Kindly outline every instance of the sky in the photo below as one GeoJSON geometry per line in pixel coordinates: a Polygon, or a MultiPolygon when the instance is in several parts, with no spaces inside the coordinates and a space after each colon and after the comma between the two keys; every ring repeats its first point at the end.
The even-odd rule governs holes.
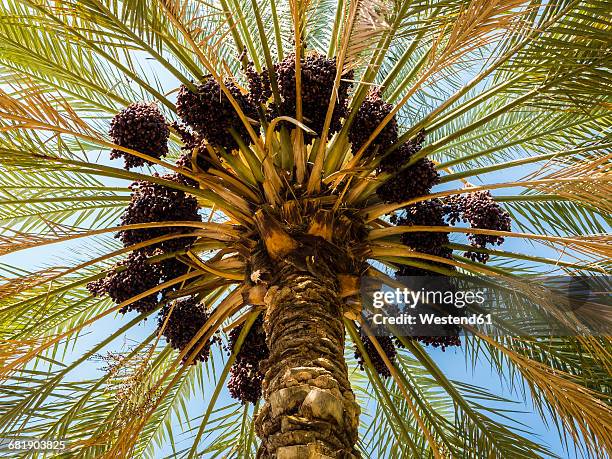
{"type": "MultiPolygon", "coordinates": [[[[534,413],[528,394],[524,400],[521,395],[512,392],[483,358],[473,368],[466,357],[464,350],[460,348],[451,348],[443,352],[438,349],[427,348],[436,362],[450,379],[481,386],[491,393],[516,400],[516,405],[511,407],[515,412],[511,417],[518,423],[523,424],[528,436],[538,442],[546,445],[561,458],[568,459],[574,457],[566,452],[553,425],[544,420],[534,413]]],[[[52,265],[65,265],[67,259],[89,259],[91,246],[86,240],[79,240],[70,244],[52,245],[0,257],[0,264],[7,264],[26,269],[34,269],[52,265]]],[[[84,330],[80,338],[74,355],[78,355],[78,350],[88,349],[133,318],[134,312],[125,316],[119,315],[107,318],[84,330]]],[[[157,321],[153,318],[140,325],[133,328],[129,332],[115,341],[104,350],[124,351],[154,331],[157,321]]],[[[552,255],[543,246],[533,246],[526,242],[510,238],[504,245],[504,249],[546,256],[552,255]]],[[[100,363],[91,361],[85,364],[70,375],[70,379],[91,378],[93,372],[100,372],[100,363]]],[[[189,404],[189,413],[194,417],[201,415],[207,405],[207,395],[192,398],[189,404]]],[[[220,406],[225,406],[233,402],[225,388],[218,402],[220,406]]],[[[167,445],[157,451],[155,458],[161,458],[172,453],[171,446],[167,445]]],[[[510,180],[506,172],[503,176],[490,177],[491,181],[510,180]]],[[[214,380],[206,383],[208,388],[203,394],[211,393],[215,385],[214,380]]],[[[177,450],[186,445],[177,434],[177,450]]],[[[521,170],[513,173],[519,176],[529,171],[521,170]]],[[[175,430],[179,432],[186,427],[175,425],[175,430]]],[[[69,352],[68,360],[72,359],[69,352]]]]}
{"type": "MultiPolygon", "coordinates": [[[[476,385],[486,389],[489,393],[516,400],[516,405],[499,404],[500,408],[516,410],[510,416],[528,432],[527,436],[539,443],[549,446],[550,450],[563,459],[572,459],[574,456],[566,452],[553,425],[542,420],[539,415],[533,412],[529,396],[523,397],[510,389],[485,360],[481,358],[473,368],[462,348],[448,348],[444,353],[440,349],[428,348],[430,354],[449,379],[476,385]]],[[[66,256],[87,258],[89,246],[85,241],[69,248],[65,247],[59,250],[53,246],[22,252],[8,256],[0,257],[0,262],[26,268],[40,267],[54,261],[61,262],[66,256]]],[[[91,348],[134,317],[135,313],[131,312],[124,316],[119,314],[104,319],[91,326],[84,329],[76,344],[68,354],[65,361],[70,361],[84,350],[91,348]]],[[[156,319],[153,317],[117,339],[100,353],[108,351],[124,352],[140,340],[150,335],[156,328],[156,319]]],[[[188,404],[191,417],[201,416],[207,406],[208,396],[214,390],[215,382],[211,380],[205,384],[206,388],[202,396],[193,397],[188,404]]],[[[82,378],[92,378],[94,374],[102,374],[100,362],[90,360],[69,375],[70,380],[78,380],[82,378]]],[[[178,433],[186,426],[175,425],[177,449],[187,446],[178,433]]],[[[224,388],[217,406],[226,406],[233,402],[224,388]]],[[[171,446],[167,445],[157,451],[155,457],[160,459],[172,453],[171,446]]],[[[217,358],[226,358],[220,353],[217,358]]]]}
{"type": "MultiPolygon", "coordinates": [[[[478,385],[487,389],[490,393],[512,398],[516,400],[515,412],[512,416],[516,421],[523,424],[530,437],[546,445],[561,458],[571,459],[573,454],[565,452],[556,430],[534,413],[528,395],[524,401],[519,394],[512,393],[509,388],[498,376],[483,358],[473,368],[468,360],[463,349],[454,347],[443,352],[438,349],[429,349],[430,354],[450,379],[478,385]]],[[[82,240],[61,247],[49,246],[38,249],[25,251],[0,258],[0,263],[16,266],[25,269],[36,269],[55,264],[65,264],[66,259],[88,258],[91,248],[87,241],[82,240]]],[[[133,318],[133,313],[125,316],[120,315],[109,317],[85,330],[79,340],[78,349],[88,349],[120,326],[133,318]]],[[[152,319],[132,329],[128,335],[119,338],[109,346],[107,350],[124,350],[133,343],[147,336],[155,329],[156,321],[152,319]]],[[[527,242],[511,239],[504,244],[504,249],[512,251],[522,251],[541,256],[550,256],[552,252],[541,246],[534,246],[527,242]]],[[[205,407],[207,396],[215,388],[212,380],[201,397],[194,397],[189,406],[189,412],[195,416],[200,415],[205,407]]],[[[509,181],[527,174],[530,169],[520,168],[508,173],[492,174],[483,180],[491,181],[509,181]]],[[[91,378],[94,372],[99,371],[99,363],[89,362],[71,374],[70,379],[91,378]]],[[[171,89],[175,83],[162,75],[158,76],[165,89],[171,89]]],[[[220,406],[228,405],[231,401],[225,389],[219,401],[220,406]]],[[[163,457],[172,451],[167,445],[156,452],[156,457],[163,457]]],[[[150,67],[148,61],[142,61],[142,67],[157,71],[150,67]]],[[[181,444],[177,443],[179,450],[181,444]]]]}

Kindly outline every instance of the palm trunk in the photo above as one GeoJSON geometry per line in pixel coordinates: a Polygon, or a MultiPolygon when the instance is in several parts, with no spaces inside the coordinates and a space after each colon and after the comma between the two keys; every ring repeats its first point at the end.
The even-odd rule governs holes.
{"type": "Polygon", "coordinates": [[[257,457],[282,459],[347,458],[359,457],[356,447],[359,409],[349,383],[347,367],[344,358],[344,344],[345,332],[342,319],[343,309],[339,298],[337,282],[329,269],[316,270],[327,275],[314,275],[311,270],[296,268],[293,264],[281,262],[280,270],[275,273],[277,281],[267,290],[264,323],[270,355],[269,359],[262,364],[265,375],[263,385],[263,395],[265,402],[256,419],[256,429],[262,443],[257,457]]]}

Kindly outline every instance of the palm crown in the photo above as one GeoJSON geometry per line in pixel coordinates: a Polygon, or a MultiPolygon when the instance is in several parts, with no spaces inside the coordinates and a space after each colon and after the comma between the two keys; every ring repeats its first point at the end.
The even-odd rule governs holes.
{"type": "Polygon", "coordinates": [[[502,401],[484,390],[451,382],[428,352],[428,347],[462,346],[471,360],[483,354],[502,377],[528,391],[539,413],[552,418],[563,435],[569,434],[581,454],[602,457],[612,451],[609,338],[601,336],[517,337],[506,323],[496,323],[496,336],[475,331],[459,339],[460,327],[448,327],[440,336],[370,337],[360,319],[360,280],[364,275],[393,284],[395,276],[490,276],[515,291],[503,300],[536,320],[559,313],[554,302],[533,293],[533,273],[606,274],[609,270],[609,222],[610,28],[606,1],[443,0],[434,2],[350,1],[183,1],[10,1],[0,4],[0,126],[2,254],[90,238],[87,260],[33,272],[6,265],[0,296],[2,402],[0,427],[5,434],[67,438],[74,457],[152,457],[157,443],[171,441],[173,425],[190,417],[185,405],[209,371],[218,383],[180,456],[215,455],[278,457],[542,457],[550,452],[488,414],[488,404],[502,401]],[[122,354],[106,353],[107,347],[147,318],[157,317],[155,331],[122,354]],[[112,316],[115,329],[89,349],[78,347],[80,333],[112,316]],[[94,380],[74,381],[70,373],[99,356],[106,362],[105,372],[94,380]],[[215,408],[227,379],[229,394],[240,402],[229,411],[215,408]],[[502,250],[507,238],[526,241],[521,252],[502,250]],[[62,363],[61,352],[77,342],[77,357],[62,363]],[[555,258],[534,255],[527,241],[555,254],[555,258]],[[222,370],[214,364],[227,353],[222,370]]]}

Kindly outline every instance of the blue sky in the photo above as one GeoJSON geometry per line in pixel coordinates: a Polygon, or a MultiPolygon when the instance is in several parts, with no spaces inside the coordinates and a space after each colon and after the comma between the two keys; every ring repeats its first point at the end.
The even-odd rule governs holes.
{"type": "MultiPolygon", "coordinates": [[[[554,426],[547,423],[534,413],[528,395],[524,401],[520,394],[513,393],[483,358],[473,368],[467,359],[463,349],[452,348],[445,351],[430,348],[429,352],[450,379],[466,382],[484,388],[492,394],[499,395],[516,400],[517,404],[511,407],[503,406],[515,410],[511,417],[523,425],[529,436],[538,442],[549,446],[552,451],[562,458],[574,457],[564,450],[554,426]]],[[[71,244],[58,246],[54,245],[29,250],[6,256],[0,258],[0,262],[26,269],[34,269],[54,265],[66,265],[66,260],[87,259],[91,256],[91,244],[82,239],[71,244]]],[[[80,350],[89,349],[134,317],[132,313],[125,316],[119,315],[106,318],[99,323],[84,330],[76,346],[71,347],[67,360],[77,356],[80,350]]],[[[156,327],[156,320],[152,318],[132,329],[128,334],[115,340],[106,350],[125,351],[129,346],[151,334],[156,327]]],[[[504,245],[504,249],[540,255],[551,256],[550,250],[511,238],[504,245]]],[[[69,376],[70,380],[78,380],[82,378],[91,378],[94,372],[99,372],[100,362],[88,362],[69,376]]],[[[201,415],[207,405],[207,395],[192,398],[189,404],[189,413],[194,417],[201,415]]],[[[232,402],[224,388],[218,406],[226,406],[232,402]]],[[[163,457],[172,452],[168,445],[156,453],[156,457],[163,457]]],[[[210,394],[214,388],[214,381],[209,381],[203,394],[210,394]]],[[[492,181],[508,180],[508,173],[501,177],[491,177],[492,181]]],[[[180,435],[177,435],[177,449],[181,446],[180,435]]],[[[175,429],[178,433],[184,426],[175,425],[175,429]]],[[[520,175],[528,171],[522,170],[514,173],[520,175]]]]}
{"type": "MultiPolygon", "coordinates": [[[[468,361],[462,349],[450,349],[445,352],[435,349],[429,349],[431,355],[450,378],[482,386],[493,394],[514,398],[517,402],[514,410],[526,412],[511,414],[516,421],[523,424],[531,437],[548,446],[562,458],[572,458],[572,454],[565,453],[556,430],[534,413],[529,398],[525,400],[518,394],[513,394],[484,360],[480,360],[473,368],[468,361]]],[[[86,259],[90,256],[91,245],[84,241],[78,242],[60,247],[50,246],[1,257],[0,262],[26,269],[35,269],[57,264],[65,264],[67,259],[81,258],[86,259]]],[[[88,349],[134,317],[130,314],[124,317],[120,315],[108,318],[85,330],[76,349],[88,349]]],[[[147,336],[155,329],[156,323],[155,319],[151,319],[130,331],[129,335],[117,339],[108,349],[125,350],[126,346],[147,336]]],[[[522,251],[541,256],[551,256],[552,252],[542,246],[532,245],[528,242],[513,239],[506,242],[503,248],[511,251],[522,251]]],[[[512,171],[488,176],[486,180],[494,182],[507,181],[526,175],[530,171],[526,169],[517,169],[512,171]]],[[[93,361],[88,363],[71,374],[70,379],[91,378],[99,365],[93,361]]],[[[207,394],[200,397],[194,397],[189,406],[189,412],[196,416],[205,409],[207,394]]],[[[163,74],[158,76],[163,86],[168,90],[175,86],[174,80],[166,79],[163,74]]],[[[220,406],[227,405],[231,401],[225,390],[219,402],[220,406]]],[[[156,456],[162,457],[171,451],[166,447],[158,452],[156,456]]],[[[213,382],[209,382],[205,394],[211,393],[214,386],[213,382]]],[[[148,62],[142,62],[143,66],[147,68],[148,62]]]]}

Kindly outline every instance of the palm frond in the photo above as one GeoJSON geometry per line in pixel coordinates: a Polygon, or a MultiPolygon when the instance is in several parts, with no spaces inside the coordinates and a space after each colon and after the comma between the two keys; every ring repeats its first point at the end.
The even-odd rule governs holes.
{"type": "Polygon", "coordinates": [[[351,384],[362,410],[357,447],[364,457],[556,458],[517,418],[515,398],[523,396],[579,455],[601,457],[612,451],[610,399],[611,344],[607,336],[518,337],[513,314],[519,314],[536,331],[555,319],[574,331],[583,318],[608,324],[601,306],[566,315],[555,295],[546,295],[534,280],[537,274],[604,276],[610,272],[610,68],[612,52],[607,0],[453,0],[405,2],[381,0],[222,0],[218,2],[173,0],[7,0],[0,4],[0,255],[12,257],[0,265],[0,434],[67,438],[73,457],[159,457],[162,450],[172,457],[254,457],[259,454],[255,430],[259,404],[226,403],[222,388],[251,325],[272,296],[270,273],[257,268],[262,263],[273,271],[283,264],[314,275],[321,252],[334,259],[338,239],[351,237],[345,250],[351,266],[337,273],[345,327],[357,352],[344,348],[351,384]],[[510,387],[511,397],[497,396],[483,387],[451,380],[418,340],[398,336],[396,357],[388,357],[377,337],[369,340],[377,354],[369,356],[353,321],[359,319],[358,277],[365,272],[392,286],[394,272],[404,265],[446,275],[486,276],[500,291],[496,299],[508,308],[486,334],[476,329],[461,339],[467,363],[485,362],[510,387]],[[104,278],[124,255],[187,236],[196,242],[179,250],[156,250],[148,262],[178,261],[186,272],[118,304],[91,295],[86,284],[104,278]],[[513,216],[513,231],[436,224],[393,226],[387,216],[410,206],[495,189],[493,200],[513,216]],[[109,121],[120,109],[136,101],[157,102],[171,132],[168,156],[161,160],[109,140],[109,121]],[[215,83],[239,125],[227,129],[232,148],[216,145],[193,125],[183,126],[175,106],[176,87],[196,93],[203,82],[215,83]],[[128,184],[141,180],[186,193],[199,206],[198,221],[159,221],[119,226],[120,212],[135,197],[128,184]],[[320,129],[312,130],[304,105],[309,84],[303,59],[315,52],[336,60],[331,97],[323,102],[320,129]],[[176,301],[188,298],[206,306],[208,319],[178,352],[160,342],[176,301]],[[394,202],[382,197],[382,187],[428,156],[439,174],[439,189],[394,202]],[[392,104],[359,146],[349,136],[363,102],[373,87],[392,104]],[[448,233],[448,258],[405,245],[405,234],[448,233]],[[194,364],[209,339],[246,323],[228,359],[215,347],[206,363],[194,364]],[[116,347],[164,303],[171,308],[156,329],[132,346],[116,347]],[[110,233],[170,227],[182,229],[132,245],[118,243],[110,233]],[[123,320],[115,312],[150,294],[162,299],[154,309],[123,320]],[[110,148],[151,164],[131,171],[114,166],[107,153],[110,148]],[[61,261],[29,268],[18,258],[56,248],[61,261]],[[383,165],[408,142],[419,146],[395,173],[383,165]],[[338,127],[332,126],[340,85],[349,81],[353,85],[338,127]],[[376,153],[366,153],[389,123],[398,123],[398,135],[376,153]],[[512,240],[510,250],[472,246],[471,235],[512,240]],[[277,80],[276,62],[294,60],[295,81],[277,80]],[[238,99],[252,97],[255,78],[270,82],[247,111],[238,99]],[[280,113],[281,102],[295,88],[295,113],[280,113]],[[381,377],[372,359],[380,358],[391,377],[381,377]],[[193,402],[207,401],[204,412],[194,414],[193,402]],[[491,256],[487,264],[467,258],[475,254],[491,256]],[[101,359],[107,368],[91,368],[101,359]]]}
{"type": "Polygon", "coordinates": [[[541,411],[545,405],[555,415],[555,419],[559,419],[562,426],[579,444],[584,445],[586,452],[595,456],[602,450],[610,450],[610,430],[606,424],[610,416],[610,408],[606,401],[606,397],[599,393],[584,387],[571,376],[519,355],[488,337],[480,335],[481,338],[511,361],[523,377],[531,392],[532,398],[542,401],[537,405],[541,411]]]}

